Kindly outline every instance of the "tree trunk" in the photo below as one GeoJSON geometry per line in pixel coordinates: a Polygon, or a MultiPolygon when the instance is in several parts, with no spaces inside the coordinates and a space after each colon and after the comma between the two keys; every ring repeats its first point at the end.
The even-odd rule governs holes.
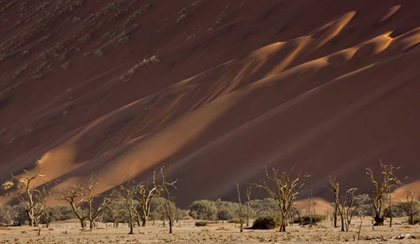
{"type": "Polygon", "coordinates": [[[81,226],[81,228],[85,228],[86,227],[84,219],[79,219],[81,226]]]}
{"type": "Polygon", "coordinates": [[[299,211],[297,211],[298,218],[298,222],[299,226],[302,225],[302,220],[301,215],[299,211]]]}
{"type": "Polygon", "coordinates": [[[389,207],[388,208],[390,212],[390,222],[389,227],[392,227],[393,214],[392,207],[391,195],[389,195],[388,202],[389,207]]]}
{"type": "Polygon", "coordinates": [[[173,222],[172,217],[168,217],[169,227],[169,234],[172,234],[172,228],[173,222]]]}
{"type": "Polygon", "coordinates": [[[284,220],[281,220],[281,222],[279,232],[286,232],[286,224],[284,220]]]}
{"type": "Polygon", "coordinates": [[[247,207],[247,214],[246,223],[246,227],[249,227],[249,220],[250,208],[249,204],[250,205],[248,200],[247,207]]]}
{"type": "Polygon", "coordinates": [[[138,216],[136,219],[137,226],[140,227],[141,226],[140,219],[138,216]]]}
{"type": "Polygon", "coordinates": [[[89,226],[90,230],[92,230],[94,226],[94,221],[93,220],[89,220],[89,226]]]}
{"type": "Polygon", "coordinates": [[[337,228],[337,218],[338,220],[337,215],[337,210],[338,212],[337,207],[336,205],[334,210],[333,217],[333,222],[334,228],[337,228]]]}
{"type": "Polygon", "coordinates": [[[375,225],[380,226],[384,225],[384,217],[382,217],[378,214],[376,214],[374,218],[375,224],[375,225]]]}
{"type": "Polygon", "coordinates": [[[142,225],[140,226],[145,227],[146,226],[147,218],[147,216],[144,216],[142,219],[142,225]]]}
{"type": "Polygon", "coordinates": [[[29,211],[31,210],[26,210],[27,218],[28,218],[28,222],[29,226],[34,226],[34,219],[33,214],[29,211]]]}
{"type": "Polygon", "coordinates": [[[389,227],[392,227],[393,215],[392,217],[392,212],[391,210],[390,218],[390,222],[389,227]]]}
{"type": "Polygon", "coordinates": [[[133,231],[133,218],[131,209],[129,207],[129,224],[130,230],[129,234],[134,234],[133,231]]]}
{"type": "Polygon", "coordinates": [[[133,222],[131,221],[129,222],[130,232],[127,234],[134,234],[133,229],[133,222]]]}

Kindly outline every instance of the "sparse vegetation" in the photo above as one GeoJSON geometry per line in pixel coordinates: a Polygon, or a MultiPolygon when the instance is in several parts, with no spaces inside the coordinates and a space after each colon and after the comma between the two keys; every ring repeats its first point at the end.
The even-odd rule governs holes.
{"type": "Polygon", "coordinates": [[[254,221],[253,226],[252,224],[252,229],[272,229],[276,228],[277,224],[275,219],[273,217],[267,216],[269,217],[260,217],[255,220],[254,221]]]}
{"type": "Polygon", "coordinates": [[[334,194],[334,204],[333,202],[334,208],[333,215],[334,227],[337,227],[337,217],[339,214],[341,221],[341,231],[349,231],[349,226],[354,215],[357,213],[360,206],[359,205],[355,205],[356,201],[355,191],[358,189],[354,188],[351,188],[346,191],[342,197],[341,195],[341,201],[339,195],[340,183],[334,178],[330,176],[329,180],[330,186],[329,190],[334,194]]]}
{"type": "Polygon", "coordinates": [[[195,39],[196,35],[194,34],[189,36],[186,38],[186,42],[187,41],[194,39],[195,39]]]}
{"type": "Polygon", "coordinates": [[[107,209],[112,202],[116,201],[115,195],[104,195],[94,194],[94,189],[100,183],[100,178],[92,175],[88,178],[84,184],[73,185],[62,191],[60,193],[59,199],[68,202],[72,209],[75,215],[79,220],[82,228],[86,227],[85,222],[87,219],[89,222],[89,227],[91,230],[94,228],[96,219],[107,209]]]}
{"type": "Polygon", "coordinates": [[[19,200],[24,207],[28,222],[29,226],[38,226],[41,217],[45,212],[47,198],[49,194],[45,187],[45,186],[38,189],[37,186],[39,184],[45,179],[45,175],[41,174],[39,169],[36,173],[31,173],[25,170],[23,177],[15,177],[12,181],[16,182],[17,191],[15,196],[19,196],[19,200]]]}
{"type": "Polygon", "coordinates": [[[200,227],[207,226],[208,222],[206,221],[197,221],[196,223],[195,221],[195,226],[200,227]]]}
{"type": "MultiPolygon", "coordinates": [[[[11,181],[6,182],[2,185],[3,190],[23,189],[23,196],[19,205],[0,207],[0,223],[4,226],[13,226],[21,223],[35,226],[42,224],[52,232],[54,228],[49,227],[53,222],[77,218],[84,232],[88,220],[90,230],[100,231],[99,222],[112,223],[116,229],[122,224],[126,224],[130,230],[128,234],[135,234],[134,227],[146,226],[146,221],[151,220],[154,227],[156,221],[160,221],[163,225],[168,227],[171,234],[175,226],[181,226],[179,221],[185,219],[186,211],[177,208],[170,189],[174,190],[176,181],[168,181],[164,172],[164,166],[153,172],[151,177],[139,183],[129,180],[108,194],[96,194],[94,189],[100,182],[100,178],[92,176],[88,178],[84,184],[73,185],[58,192],[56,197],[67,202],[70,206],[48,206],[46,199],[51,195],[45,188],[39,187],[35,188],[32,181],[46,177],[38,172],[32,173],[25,171],[22,177],[13,177],[11,181]]],[[[235,240],[246,242],[254,239],[260,241],[279,241],[277,236],[262,236],[258,238],[253,237],[252,232],[248,232],[241,227],[249,217],[254,218],[251,229],[269,230],[286,225],[295,232],[300,232],[292,225],[297,222],[301,228],[310,228],[316,225],[318,230],[328,229],[326,220],[328,216],[315,213],[312,209],[316,203],[311,196],[309,207],[304,216],[293,204],[296,197],[301,191],[305,180],[308,176],[299,174],[292,176],[292,171],[282,172],[273,169],[273,173],[265,172],[271,183],[253,184],[246,189],[247,202],[242,204],[240,188],[237,183],[238,202],[202,200],[194,201],[190,208],[190,216],[196,219],[190,226],[203,227],[200,232],[201,236],[193,241],[222,240],[212,235],[214,227],[220,233],[238,227],[244,232],[242,237],[237,236],[235,240]],[[260,188],[269,193],[270,198],[262,199],[251,199],[251,186],[260,188]],[[226,225],[218,227],[221,223],[226,225]]],[[[352,187],[338,202],[338,218],[347,232],[351,225],[349,216],[358,215],[359,223],[357,224],[358,232],[351,237],[334,236],[328,233],[324,237],[316,236],[304,240],[322,241],[336,239],[333,241],[364,240],[376,239],[371,236],[363,236],[362,230],[366,231],[368,221],[364,221],[364,214],[372,214],[373,218],[377,215],[367,194],[356,196],[352,187]]],[[[407,201],[391,204],[392,211],[386,209],[382,211],[407,219],[408,224],[418,224],[420,220],[418,216],[420,204],[414,198],[416,194],[407,192],[407,201]]],[[[330,177],[331,192],[339,193],[338,181],[330,177]]],[[[289,235],[282,240],[289,241],[303,241],[294,235],[289,235]]],[[[181,235],[174,234],[172,238],[164,239],[173,241],[181,235]]],[[[149,234],[151,230],[139,231],[140,234],[149,234]]],[[[42,226],[35,230],[41,235],[42,226]]],[[[381,237],[382,241],[395,237],[381,237]]],[[[399,234],[397,238],[408,238],[399,234]]],[[[384,218],[389,217],[385,213],[384,218]]]]}
{"type": "Polygon", "coordinates": [[[93,54],[98,57],[104,56],[103,55],[103,51],[100,49],[96,49],[98,50],[95,50],[93,54]]]}
{"type": "Polygon", "coordinates": [[[23,66],[15,72],[16,73],[12,76],[12,80],[15,80],[16,79],[23,73],[27,70],[28,66],[26,63],[24,66],[23,66]]]}
{"type": "Polygon", "coordinates": [[[409,217],[408,222],[412,225],[419,223],[420,217],[416,216],[420,213],[420,201],[414,200],[416,193],[408,191],[406,191],[407,197],[406,201],[404,204],[405,208],[404,208],[407,212],[407,216],[409,217]]]}
{"type": "MultiPolygon", "coordinates": [[[[381,174],[383,178],[382,181],[377,181],[374,176],[374,171],[370,168],[366,168],[366,173],[369,177],[370,182],[373,184],[374,188],[372,192],[371,198],[373,207],[375,212],[374,220],[376,225],[384,225],[385,215],[388,213],[385,211],[385,205],[391,206],[391,192],[398,186],[403,185],[399,178],[395,175],[395,171],[399,169],[399,168],[392,165],[388,165],[384,164],[380,160],[381,174]]],[[[390,225],[392,225],[392,213],[391,211],[390,225]]],[[[390,207],[389,210],[393,210],[390,207]]]]}
{"type": "Polygon", "coordinates": [[[185,19],[187,16],[186,14],[182,14],[178,17],[177,21],[178,23],[185,19]]]}
{"type": "Polygon", "coordinates": [[[90,34],[85,34],[87,35],[84,35],[78,39],[79,42],[84,44],[85,43],[89,42],[87,41],[90,40],[91,36],[90,34]]]}
{"type": "Polygon", "coordinates": [[[305,174],[298,173],[296,176],[292,176],[292,170],[288,172],[280,172],[276,169],[273,168],[271,175],[266,168],[265,170],[265,174],[271,185],[265,181],[261,184],[255,182],[254,186],[265,191],[273,200],[277,203],[280,214],[280,232],[285,232],[286,230],[288,216],[292,209],[294,203],[297,197],[301,192],[305,186],[305,182],[309,175],[305,174]]]}
{"type": "Polygon", "coordinates": [[[302,218],[294,218],[294,223],[305,224],[318,223],[323,221],[326,220],[326,216],[324,215],[317,214],[313,215],[305,215],[300,217],[302,218]]]}
{"type": "Polygon", "coordinates": [[[64,63],[61,65],[62,68],[66,70],[67,69],[70,67],[70,62],[69,61],[64,63]]]}
{"type": "Polygon", "coordinates": [[[152,64],[159,63],[160,61],[158,57],[159,56],[154,55],[146,58],[145,58],[139,63],[133,66],[127,73],[129,74],[133,74],[141,67],[146,66],[150,64],[152,64]]]}
{"type": "Polygon", "coordinates": [[[126,27],[136,18],[144,14],[151,8],[152,4],[147,4],[142,7],[134,12],[133,14],[128,17],[124,24],[124,27],[126,27]]]}
{"type": "Polygon", "coordinates": [[[121,33],[117,39],[117,42],[121,43],[125,43],[129,41],[130,39],[130,34],[127,32],[125,31],[121,33]]]}
{"type": "Polygon", "coordinates": [[[207,220],[216,220],[217,216],[217,209],[216,204],[214,201],[204,200],[197,200],[199,201],[194,201],[190,207],[190,216],[194,218],[194,219],[207,220]]]}

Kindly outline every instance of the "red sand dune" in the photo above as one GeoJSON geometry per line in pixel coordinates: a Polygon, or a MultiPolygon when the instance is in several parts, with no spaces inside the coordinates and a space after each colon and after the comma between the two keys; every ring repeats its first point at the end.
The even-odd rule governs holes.
{"type": "Polygon", "coordinates": [[[235,199],[235,182],[246,183],[262,180],[264,166],[307,172],[312,175],[307,185],[314,196],[329,199],[329,193],[325,187],[329,175],[336,175],[346,187],[354,186],[367,193],[370,187],[365,171],[366,167],[379,168],[378,159],[401,166],[399,176],[407,176],[411,189],[416,191],[420,185],[420,152],[418,148],[420,141],[420,2],[410,0],[356,1],[198,0],[161,1],[129,0],[112,1],[0,0],[0,179],[3,183],[23,170],[40,168],[50,180],[60,179],[54,189],[78,182],[92,173],[102,175],[101,193],[130,178],[143,179],[155,168],[164,165],[171,170],[170,177],[178,179],[177,202],[184,208],[197,199],[235,199]],[[133,66],[155,55],[159,62],[133,66]]]}

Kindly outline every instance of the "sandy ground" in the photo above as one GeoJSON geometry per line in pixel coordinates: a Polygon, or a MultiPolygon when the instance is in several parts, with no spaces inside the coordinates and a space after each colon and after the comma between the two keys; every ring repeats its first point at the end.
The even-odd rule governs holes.
{"type": "Polygon", "coordinates": [[[289,226],[287,233],[280,233],[275,230],[253,230],[245,229],[243,233],[239,233],[239,226],[234,224],[224,223],[211,224],[204,227],[194,227],[194,221],[184,221],[173,227],[174,234],[168,234],[168,228],[161,225],[161,223],[152,226],[151,223],[146,228],[136,228],[134,235],[128,235],[128,229],[126,225],[122,225],[118,228],[114,228],[109,224],[99,223],[98,228],[92,231],[80,229],[77,223],[57,223],[51,224],[49,228],[42,228],[40,236],[38,236],[38,229],[25,226],[23,227],[0,228],[0,243],[104,243],[214,243],[337,243],[341,242],[372,243],[418,243],[420,236],[420,225],[413,226],[403,225],[395,225],[391,228],[387,226],[377,227],[372,231],[371,227],[366,225],[362,226],[361,237],[362,240],[358,241],[357,236],[358,226],[352,226],[349,232],[344,233],[331,227],[331,223],[324,222],[315,227],[289,226]],[[401,240],[395,239],[396,236],[402,234],[411,234],[418,239],[407,239],[401,240]]]}

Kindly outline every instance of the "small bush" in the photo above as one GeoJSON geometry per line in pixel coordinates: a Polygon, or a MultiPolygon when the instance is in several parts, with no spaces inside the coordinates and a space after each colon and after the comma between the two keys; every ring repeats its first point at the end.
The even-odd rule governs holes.
{"type": "Polygon", "coordinates": [[[209,223],[205,221],[197,221],[196,223],[195,221],[195,226],[200,227],[205,226],[209,223]]]}
{"type": "Polygon", "coordinates": [[[117,40],[120,43],[125,43],[129,41],[130,39],[130,34],[127,32],[125,31],[121,33],[117,40]]]}
{"type": "Polygon", "coordinates": [[[298,219],[300,218],[295,218],[293,222],[296,223],[300,223],[300,222],[304,224],[308,224],[312,222],[312,223],[316,223],[324,221],[326,218],[326,216],[324,215],[315,214],[310,216],[308,215],[302,216],[300,220],[298,219]]]}
{"type": "Polygon", "coordinates": [[[415,225],[420,223],[420,217],[414,217],[414,223],[415,225]]]}
{"type": "MultiPolygon", "coordinates": [[[[240,219],[236,218],[232,219],[231,219],[226,222],[230,223],[239,224],[241,223],[240,219]]],[[[242,223],[244,223],[244,219],[242,219],[242,223]]]]}
{"type": "Polygon", "coordinates": [[[276,221],[274,217],[269,216],[267,217],[262,217],[255,219],[254,223],[253,224],[252,229],[274,229],[276,226],[276,221]]]}

